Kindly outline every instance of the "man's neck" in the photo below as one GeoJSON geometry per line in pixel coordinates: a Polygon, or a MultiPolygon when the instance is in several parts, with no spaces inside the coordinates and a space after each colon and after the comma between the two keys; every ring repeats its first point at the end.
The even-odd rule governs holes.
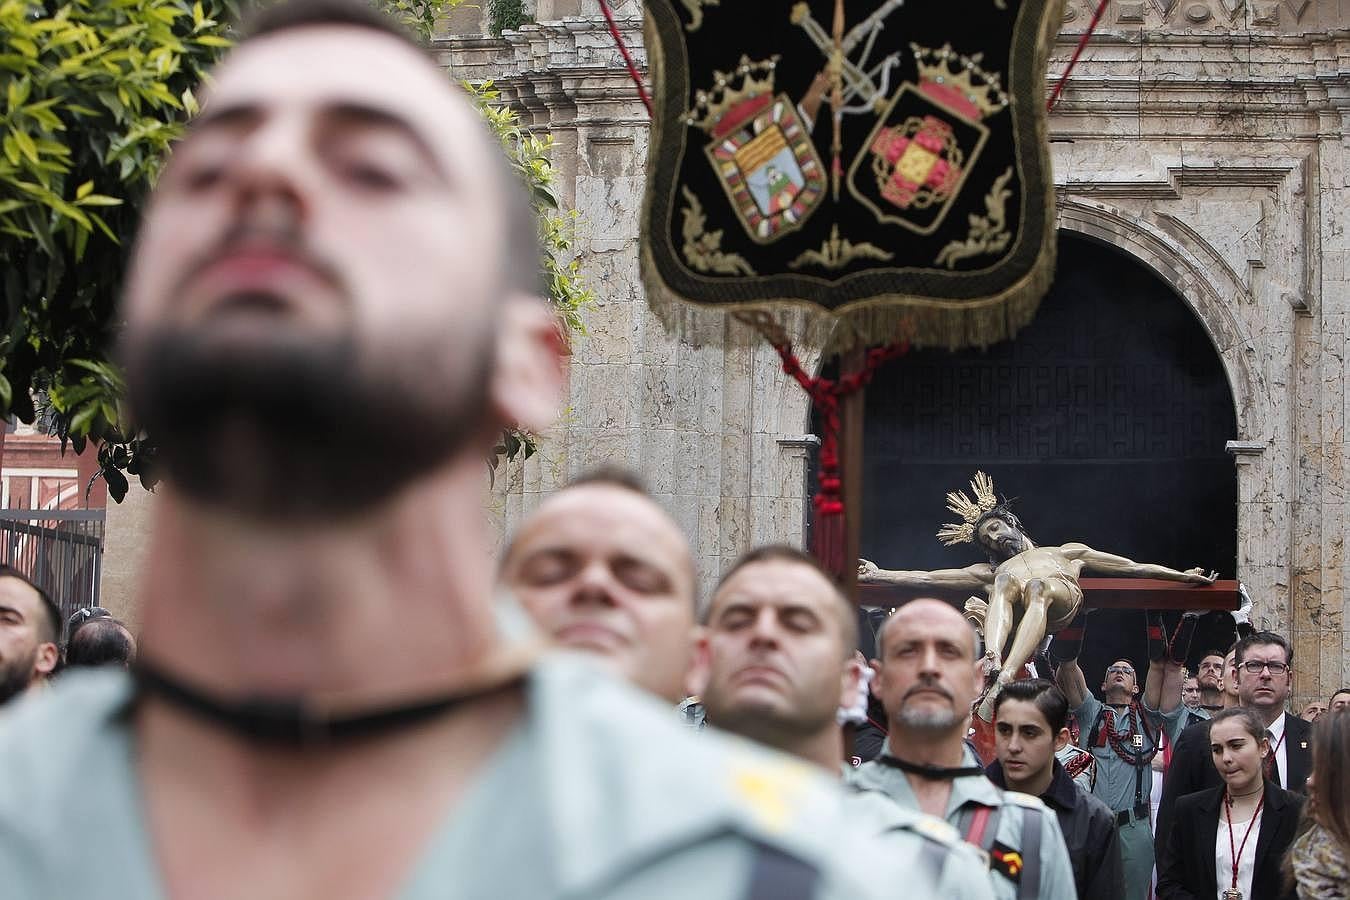
{"type": "Polygon", "coordinates": [[[465,461],[434,473],[377,509],[337,524],[250,522],[220,511],[202,508],[167,490],[158,499],[154,536],[145,568],[141,654],[162,670],[225,699],[256,695],[317,700],[345,708],[444,694],[472,683],[501,649],[492,608],[490,548],[482,508],[482,473],[465,461]]]}
{"type": "Polygon", "coordinates": [[[1268,728],[1272,727],[1286,711],[1281,705],[1274,707],[1253,707],[1264,724],[1268,728]]]}
{"type": "Polygon", "coordinates": [[[820,767],[828,772],[833,778],[840,778],[844,747],[841,729],[836,725],[812,735],[807,736],[797,741],[787,742],[774,748],[820,767]]]}
{"type": "MultiPolygon", "coordinates": [[[[960,767],[964,760],[964,722],[958,730],[940,732],[907,728],[894,722],[887,743],[889,754],[908,763],[949,768],[960,767]]],[[[946,818],[953,787],[952,780],[924,778],[916,774],[904,773],[921,811],[939,818],[946,818]]]]}
{"type": "Polygon", "coordinates": [[[1033,796],[1040,797],[1048,791],[1054,777],[1054,766],[1052,757],[1051,763],[1024,780],[1010,778],[1005,767],[1003,771],[1004,779],[1008,789],[1033,796]]]}
{"type": "Polygon", "coordinates": [[[964,760],[964,724],[961,729],[948,732],[937,732],[924,729],[913,729],[893,724],[887,744],[890,755],[908,763],[949,768],[961,766],[964,760]]]}
{"type": "Polygon", "coordinates": [[[1208,709],[1218,709],[1223,708],[1225,698],[1225,694],[1219,689],[1206,689],[1202,688],[1201,692],[1200,707],[1208,709]]]}

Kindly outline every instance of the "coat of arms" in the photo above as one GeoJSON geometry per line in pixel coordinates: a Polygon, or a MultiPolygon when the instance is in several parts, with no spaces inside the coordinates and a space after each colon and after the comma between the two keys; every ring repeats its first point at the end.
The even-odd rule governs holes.
{"type": "Polygon", "coordinates": [[[997,74],[986,73],[979,65],[979,57],[962,57],[948,45],[936,50],[912,46],[919,84],[904,83],[886,105],[867,145],[867,153],[858,155],[849,177],[850,192],[882,221],[897,224],[926,235],[939,227],[978,158],[990,132],[981,120],[1002,111],[1010,102],[997,74]]]}
{"type": "Polygon", "coordinates": [[[819,204],[825,190],[825,173],[815,147],[796,112],[795,104],[786,96],[772,93],[777,57],[755,63],[743,56],[733,72],[715,72],[715,86],[697,94],[695,108],[685,118],[689,125],[701,129],[712,138],[704,149],[739,219],[752,240],[765,243],[801,226],[819,204]]]}

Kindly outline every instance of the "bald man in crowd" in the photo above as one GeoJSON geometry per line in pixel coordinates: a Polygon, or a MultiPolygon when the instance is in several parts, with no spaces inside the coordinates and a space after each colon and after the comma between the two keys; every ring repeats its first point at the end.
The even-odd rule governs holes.
{"type": "Polygon", "coordinates": [[[916,599],[904,605],[886,620],[877,634],[877,678],[874,687],[888,714],[890,730],[882,755],[852,772],[849,780],[859,788],[883,793],[902,806],[944,819],[987,855],[994,894],[1002,900],[1028,900],[1033,897],[1069,900],[1077,895],[1066,847],[1056,816],[1037,798],[998,789],[985,775],[983,766],[965,742],[972,706],[984,686],[973,627],[955,607],[937,599],[916,599]]]}
{"type": "Polygon", "coordinates": [[[579,478],[549,497],[524,519],[503,555],[499,577],[543,632],[563,647],[592,655],[623,679],[674,705],[684,696],[686,674],[691,661],[696,613],[696,581],[689,543],[677,523],[652,499],[635,475],[616,469],[602,469],[579,478]]]}

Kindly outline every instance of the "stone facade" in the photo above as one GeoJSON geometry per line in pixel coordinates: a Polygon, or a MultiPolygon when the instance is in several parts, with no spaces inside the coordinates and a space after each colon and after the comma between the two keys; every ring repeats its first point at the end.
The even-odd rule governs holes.
{"type": "MultiPolygon", "coordinates": [[[[1140,0],[1111,3],[1051,119],[1060,226],[1122,247],[1170,283],[1202,322],[1222,359],[1237,406],[1238,434],[1230,446],[1239,464],[1238,574],[1257,600],[1257,621],[1293,636],[1301,697],[1325,696],[1350,680],[1350,622],[1346,619],[1347,395],[1344,384],[1350,287],[1350,181],[1347,176],[1347,116],[1350,104],[1350,3],[1346,0],[1140,0]]],[[[808,403],[765,347],[694,348],[669,338],[646,309],[638,274],[637,233],[647,136],[646,115],[594,0],[537,0],[534,23],[498,39],[485,36],[481,9],[460,9],[439,45],[445,64],[460,78],[494,78],[529,121],[554,133],[563,193],[583,214],[579,244],[600,302],[586,315],[590,335],[576,345],[570,415],[529,463],[509,469],[497,484],[498,512],[505,529],[570,476],[606,460],[636,467],[689,533],[707,584],[722,565],[753,544],[770,540],[800,542],[804,530],[808,403]]],[[[1046,84],[1061,72],[1096,7],[1096,0],[1070,0],[1046,84]]],[[[629,48],[643,66],[640,0],[611,3],[629,48]]]]}

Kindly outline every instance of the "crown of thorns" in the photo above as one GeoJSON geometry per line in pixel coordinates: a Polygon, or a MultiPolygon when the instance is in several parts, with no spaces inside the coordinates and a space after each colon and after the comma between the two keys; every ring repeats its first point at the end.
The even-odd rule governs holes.
{"type": "Polygon", "coordinates": [[[982,471],[977,471],[970,484],[974,495],[973,499],[963,491],[950,492],[946,496],[948,509],[961,518],[962,522],[945,524],[937,533],[938,538],[947,546],[972,542],[975,538],[977,528],[983,520],[993,517],[1007,518],[1016,524],[1016,520],[1006,502],[999,503],[992,478],[982,471]]]}

